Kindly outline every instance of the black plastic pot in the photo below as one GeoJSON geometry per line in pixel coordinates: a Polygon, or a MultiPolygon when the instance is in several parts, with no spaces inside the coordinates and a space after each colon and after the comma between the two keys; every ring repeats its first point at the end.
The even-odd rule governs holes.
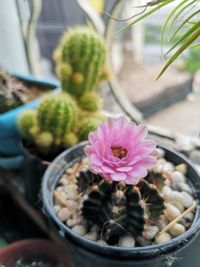
{"type": "Polygon", "coordinates": [[[143,247],[127,248],[116,247],[107,245],[102,245],[84,238],[73,232],[59,220],[54,211],[53,204],[53,197],[52,193],[65,169],[84,156],[83,148],[88,143],[84,142],[64,152],[53,161],[54,165],[49,166],[43,178],[42,193],[44,207],[51,220],[53,220],[65,237],[75,267],[113,267],[145,267],[149,266],[160,267],[168,266],[179,267],[195,267],[200,266],[199,248],[200,246],[200,236],[198,235],[200,231],[200,179],[198,174],[191,163],[187,158],[172,150],[162,147],[166,153],[166,158],[174,164],[186,163],[188,167],[188,175],[189,181],[193,187],[194,191],[197,192],[197,211],[192,226],[182,235],[173,239],[172,240],[161,245],[155,245],[143,247]],[[53,167],[56,163],[57,168],[53,167]]]}
{"type": "Polygon", "coordinates": [[[31,153],[24,147],[23,146],[24,162],[24,171],[23,169],[25,188],[25,194],[26,198],[30,204],[36,207],[40,198],[39,196],[41,187],[41,184],[42,178],[47,167],[44,163],[42,159],[31,153]]]}

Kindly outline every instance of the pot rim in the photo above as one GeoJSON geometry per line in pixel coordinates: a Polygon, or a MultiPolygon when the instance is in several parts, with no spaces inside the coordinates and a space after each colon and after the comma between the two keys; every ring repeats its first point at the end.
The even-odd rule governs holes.
{"type": "MultiPolygon", "coordinates": [[[[66,154],[68,154],[75,149],[88,145],[88,141],[84,141],[71,148],[66,150],[59,155],[48,167],[43,177],[42,184],[42,198],[44,206],[44,209],[50,217],[59,227],[65,237],[65,233],[75,242],[80,246],[90,250],[90,251],[94,251],[100,254],[105,254],[109,255],[111,253],[120,253],[125,254],[131,256],[138,255],[142,256],[146,255],[149,256],[153,256],[167,253],[172,252],[175,250],[179,250],[187,245],[195,236],[200,230],[200,197],[196,199],[197,203],[195,216],[192,224],[190,228],[183,234],[177,237],[173,238],[169,241],[165,243],[161,244],[150,245],[142,247],[125,248],[121,247],[113,246],[107,244],[105,245],[92,241],[81,236],[73,231],[67,226],[59,220],[54,211],[53,206],[53,198],[51,193],[46,190],[47,189],[48,177],[50,176],[52,168],[59,163],[63,161],[63,165],[61,164],[59,172],[59,177],[63,174],[63,170],[69,162],[64,163],[63,159],[66,154]]],[[[200,179],[200,176],[197,170],[194,166],[192,162],[185,156],[171,148],[169,148],[164,145],[158,144],[157,147],[164,149],[167,153],[175,154],[179,158],[185,163],[190,166],[190,168],[200,179]]]]}

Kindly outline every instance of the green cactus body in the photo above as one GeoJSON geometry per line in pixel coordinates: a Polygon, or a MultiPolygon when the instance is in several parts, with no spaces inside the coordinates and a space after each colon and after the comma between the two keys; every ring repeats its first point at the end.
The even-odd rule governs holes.
{"type": "Polygon", "coordinates": [[[82,212],[83,217],[85,218],[89,225],[96,224],[99,228],[99,232],[108,243],[113,245],[117,243],[120,237],[128,232],[132,234],[136,238],[142,235],[145,225],[149,221],[156,221],[162,215],[165,208],[163,199],[158,191],[153,184],[149,183],[145,180],[141,181],[137,186],[129,185],[112,181],[105,181],[98,175],[93,174],[89,171],[85,172],[81,171],[79,177],[77,178],[77,182],[80,192],[87,195],[86,199],[83,203],[82,212]]]}
{"type": "Polygon", "coordinates": [[[55,59],[57,67],[56,66],[57,73],[62,82],[63,90],[68,92],[73,95],[77,97],[82,95],[86,92],[94,90],[99,81],[104,77],[107,77],[104,74],[105,67],[106,53],[105,43],[103,39],[99,36],[92,30],[86,27],[78,27],[72,29],[65,33],[62,39],[60,44],[55,52],[55,59]],[[65,68],[67,69],[65,72],[65,68]]]}
{"type": "Polygon", "coordinates": [[[101,116],[97,115],[94,115],[90,117],[87,117],[82,121],[77,134],[78,136],[79,141],[82,141],[87,140],[88,136],[89,133],[95,130],[102,121],[102,120],[101,116]]]}
{"type": "Polygon", "coordinates": [[[77,113],[76,112],[76,108],[75,103],[71,98],[71,97],[65,94],[59,94],[61,95],[53,96],[53,95],[45,99],[44,100],[39,107],[38,114],[38,122],[41,132],[49,132],[53,135],[54,139],[58,139],[62,140],[62,139],[66,134],[72,130],[76,123],[77,118],[76,117],[77,113]]]}
{"type": "Polygon", "coordinates": [[[32,110],[28,111],[24,111],[20,116],[18,122],[18,127],[23,138],[24,138],[35,145],[39,151],[41,153],[45,155],[49,153],[50,154],[55,154],[63,148],[73,145],[77,142],[77,137],[71,132],[76,128],[77,120],[77,107],[75,102],[70,95],[64,93],[56,95],[50,95],[44,98],[37,111],[32,110]]]}
{"type": "Polygon", "coordinates": [[[32,139],[31,129],[37,125],[37,111],[35,110],[24,110],[20,115],[18,119],[18,127],[21,134],[23,138],[28,139],[32,139]]]}
{"type": "Polygon", "coordinates": [[[97,94],[92,92],[93,93],[86,93],[81,97],[79,102],[82,109],[86,111],[93,112],[95,112],[101,109],[102,105],[102,101],[101,97],[97,94]]]}

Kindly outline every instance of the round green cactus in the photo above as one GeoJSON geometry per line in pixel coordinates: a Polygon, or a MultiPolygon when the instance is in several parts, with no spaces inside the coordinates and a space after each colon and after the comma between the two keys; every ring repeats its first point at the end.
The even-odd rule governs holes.
{"type": "Polygon", "coordinates": [[[56,95],[52,95],[43,100],[43,101],[40,105],[38,111],[38,122],[41,132],[50,132],[53,136],[56,141],[60,140],[69,132],[73,129],[76,123],[77,117],[76,105],[72,98],[66,94],[62,93],[63,94],[56,95]]]}
{"type": "Polygon", "coordinates": [[[93,131],[96,130],[96,129],[100,123],[101,123],[103,119],[102,117],[97,115],[93,115],[93,116],[83,119],[83,120],[79,128],[78,133],[78,137],[79,141],[83,141],[88,139],[88,134],[93,131]]]}
{"type": "Polygon", "coordinates": [[[89,93],[86,93],[81,97],[79,102],[82,109],[86,111],[95,112],[101,109],[102,107],[102,98],[97,94],[93,92],[89,93]]]}
{"type": "Polygon", "coordinates": [[[18,122],[19,129],[22,137],[29,141],[33,143],[42,154],[54,154],[54,152],[59,151],[63,148],[73,145],[77,140],[71,132],[76,128],[77,120],[77,107],[76,103],[71,96],[65,93],[63,93],[56,95],[51,94],[44,98],[39,106],[37,111],[31,110],[23,112],[20,116],[18,122]]]}
{"type": "Polygon", "coordinates": [[[18,126],[20,133],[21,134],[23,138],[28,139],[32,139],[31,129],[37,125],[37,111],[35,110],[24,110],[20,115],[18,119],[18,126]]]}
{"type": "Polygon", "coordinates": [[[94,90],[96,86],[102,78],[102,77],[106,77],[105,73],[106,49],[104,40],[97,34],[92,30],[86,27],[77,27],[70,30],[64,34],[58,47],[55,52],[54,57],[56,64],[56,68],[57,74],[61,80],[63,89],[64,90],[77,97],[81,96],[86,92],[94,90]]]}

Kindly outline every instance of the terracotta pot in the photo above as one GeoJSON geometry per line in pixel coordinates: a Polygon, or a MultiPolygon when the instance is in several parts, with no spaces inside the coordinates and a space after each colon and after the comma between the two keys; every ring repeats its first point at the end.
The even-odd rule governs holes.
{"type": "Polygon", "coordinates": [[[43,260],[51,263],[61,263],[66,267],[72,267],[71,262],[67,253],[65,249],[61,246],[50,241],[41,239],[32,239],[28,240],[18,241],[9,245],[5,248],[1,250],[0,251],[0,264],[4,264],[7,267],[13,267],[16,261],[22,258],[26,261],[43,260]]]}

